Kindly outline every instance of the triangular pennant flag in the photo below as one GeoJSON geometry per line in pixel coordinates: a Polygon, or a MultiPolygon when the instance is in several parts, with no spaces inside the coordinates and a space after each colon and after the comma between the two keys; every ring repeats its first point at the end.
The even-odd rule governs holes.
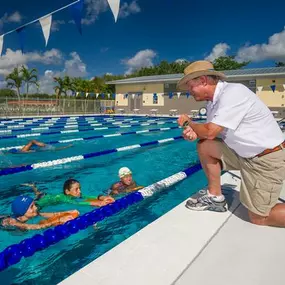
{"type": "Polygon", "coordinates": [[[4,35],[1,35],[0,38],[0,56],[2,56],[3,44],[4,39],[4,35]]]}
{"type": "Polygon", "coordinates": [[[128,97],[128,93],[124,95],[124,98],[127,99],[128,97]]]}
{"type": "Polygon", "coordinates": [[[263,88],[263,86],[258,86],[257,88],[259,92],[261,92],[263,88]]]}
{"type": "Polygon", "coordinates": [[[177,96],[179,100],[181,93],[181,92],[177,92],[177,96]]]}
{"type": "Polygon", "coordinates": [[[110,97],[110,93],[107,94],[109,100],[110,97]]]}
{"type": "Polygon", "coordinates": [[[76,92],[76,97],[81,93],[77,92],[76,92]]]}
{"type": "Polygon", "coordinates": [[[136,98],[135,97],[135,94],[132,94],[132,99],[136,98]]]}
{"type": "Polygon", "coordinates": [[[80,1],[71,6],[70,7],[70,11],[74,21],[77,27],[80,34],[82,35],[82,28],[81,24],[82,16],[83,4],[83,0],[80,0],[80,1]]]}
{"type": "Polygon", "coordinates": [[[277,85],[272,85],[270,86],[273,92],[275,92],[276,86],[277,85]]]}
{"type": "Polygon", "coordinates": [[[99,96],[99,93],[96,93],[96,98],[100,97],[99,96]]]}
{"type": "Polygon", "coordinates": [[[115,19],[115,22],[117,22],[117,20],[119,12],[120,4],[120,0],[108,0],[109,5],[111,9],[115,19]]]}
{"type": "Polygon", "coordinates": [[[88,97],[89,93],[87,91],[86,95],[86,99],[88,97]]]}
{"type": "Polygon", "coordinates": [[[189,92],[186,92],[186,97],[189,98],[190,94],[189,92]]]}
{"type": "MultiPolygon", "coordinates": [[[[283,84],[283,87],[285,91],[285,84],[283,84]]],[[[1,51],[1,46],[0,49],[1,51]]],[[[1,56],[1,52],[0,54],[1,56]]]]}
{"type": "Polygon", "coordinates": [[[25,38],[24,29],[25,31],[24,27],[20,28],[19,27],[16,31],[18,34],[19,38],[20,46],[22,53],[24,53],[24,46],[25,38]]]}
{"type": "Polygon", "coordinates": [[[46,46],[47,46],[50,34],[52,19],[52,15],[51,14],[44,17],[39,19],[41,25],[45,40],[46,44],[46,46]]]}
{"type": "Polygon", "coordinates": [[[171,91],[169,94],[169,99],[172,99],[173,95],[173,93],[171,91]]]}

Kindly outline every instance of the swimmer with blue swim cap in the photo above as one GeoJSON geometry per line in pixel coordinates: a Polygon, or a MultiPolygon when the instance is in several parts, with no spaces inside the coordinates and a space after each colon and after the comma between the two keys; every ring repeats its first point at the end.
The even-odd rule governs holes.
{"type": "Polygon", "coordinates": [[[0,218],[0,223],[3,229],[12,227],[17,228],[23,230],[34,230],[46,228],[54,226],[60,224],[62,224],[72,219],[72,215],[79,214],[77,210],[69,211],[65,212],[49,213],[40,213],[35,203],[34,199],[29,196],[23,195],[15,198],[11,205],[12,215],[0,218]],[[47,219],[52,218],[56,218],[50,221],[41,222],[37,224],[26,224],[26,222],[33,218],[37,217],[38,215],[47,219]],[[63,216],[59,219],[56,219],[57,216],[63,216]],[[64,217],[63,214],[67,214],[64,217]]]}
{"type": "Polygon", "coordinates": [[[36,152],[45,151],[52,151],[64,149],[68,148],[72,146],[72,144],[71,144],[67,146],[59,147],[57,148],[51,145],[40,142],[36,140],[31,140],[30,142],[20,149],[12,148],[8,151],[13,154],[24,153],[36,152]]]}

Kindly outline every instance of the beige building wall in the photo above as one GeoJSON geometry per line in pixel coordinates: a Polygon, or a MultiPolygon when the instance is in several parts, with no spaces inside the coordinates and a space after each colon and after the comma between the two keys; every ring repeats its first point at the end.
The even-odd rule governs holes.
{"type": "Polygon", "coordinates": [[[285,93],[284,89],[283,84],[285,84],[285,78],[278,78],[274,79],[256,79],[256,84],[257,90],[256,92],[260,99],[269,107],[284,107],[285,105],[285,93]],[[270,86],[272,85],[276,85],[276,89],[274,93],[270,86]],[[258,91],[258,86],[263,86],[263,87],[262,91],[258,91]]]}
{"type": "Polygon", "coordinates": [[[128,84],[116,85],[116,106],[121,107],[119,106],[123,107],[128,106],[128,98],[124,98],[125,93],[126,94],[130,94],[129,96],[133,93],[142,93],[143,95],[142,99],[143,99],[142,105],[145,106],[163,106],[164,104],[164,97],[160,94],[158,93],[163,93],[164,91],[164,85],[161,83],[149,83],[147,84],[128,84]],[[153,104],[153,93],[157,93],[158,100],[158,104],[153,104]]]}

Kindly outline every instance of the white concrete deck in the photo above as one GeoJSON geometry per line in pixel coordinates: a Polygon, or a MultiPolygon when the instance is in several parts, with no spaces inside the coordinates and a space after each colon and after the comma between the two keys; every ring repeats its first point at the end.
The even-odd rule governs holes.
{"type": "MultiPolygon", "coordinates": [[[[187,209],[184,202],[166,214],[123,242],[113,249],[65,280],[61,284],[65,285],[82,284],[94,284],[111,285],[116,284],[135,285],[166,285],[175,284],[184,285],[194,284],[267,285],[271,283],[275,285],[283,285],[285,281],[282,275],[284,265],[285,247],[285,230],[278,228],[261,227],[250,224],[247,220],[247,215],[238,198],[240,180],[236,175],[240,172],[232,172],[222,175],[222,182],[227,198],[230,203],[230,210],[225,213],[203,212],[194,212],[187,209]]],[[[281,196],[285,199],[285,184],[281,196]]]]}

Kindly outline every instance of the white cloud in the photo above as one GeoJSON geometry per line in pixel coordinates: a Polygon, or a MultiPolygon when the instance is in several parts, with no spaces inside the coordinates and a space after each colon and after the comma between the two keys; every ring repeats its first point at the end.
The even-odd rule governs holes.
{"type": "Polygon", "coordinates": [[[188,60],[182,58],[180,59],[175,60],[175,63],[179,63],[181,64],[187,62],[188,62],[188,60]]]}
{"type": "MultiPolygon", "coordinates": [[[[88,74],[86,68],[86,64],[82,61],[80,57],[76,52],[69,53],[71,58],[66,60],[64,63],[64,69],[61,71],[46,70],[43,76],[40,76],[39,81],[40,89],[39,87],[39,92],[41,93],[54,94],[54,88],[55,86],[54,77],[62,77],[66,75],[73,77],[84,77],[88,74]]],[[[36,88],[35,87],[31,87],[31,93],[33,92],[37,92],[36,88]]]]}
{"type": "Polygon", "coordinates": [[[113,73],[108,72],[106,73],[105,74],[105,75],[110,76],[114,75],[113,74],[113,73]]]}
{"type": "Polygon", "coordinates": [[[86,14],[85,18],[83,19],[82,20],[82,24],[89,25],[93,24],[97,19],[100,13],[105,12],[109,9],[109,6],[107,0],[85,0],[86,14]]]}
{"type": "Polygon", "coordinates": [[[55,32],[58,31],[59,31],[60,27],[60,25],[64,25],[66,22],[63,20],[53,20],[52,23],[51,27],[51,31],[55,32]]]}
{"type": "Polygon", "coordinates": [[[125,18],[131,15],[132,14],[136,14],[141,12],[141,9],[137,2],[137,0],[134,0],[129,4],[126,2],[123,3],[120,9],[119,16],[117,17],[121,18],[125,18]]]}
{"type": "Polygon", "coordinates": [[[7,23],[19,23],[21,22],[23,18],[21,14],[17,11],[13,13],[9,15],[10,14],[6,13],[0,18],[0,31],[1,31],[4,24],[7,23]]]}
{"type": "Polygon", "coordinates": [[[70,52],[71,59],[65,61],[65,67],[63,72],[67,75],[71,76],[72,77],[83,77],[87,75],[86,66],[86,65],[81,59],[77,52],[72,52],[71,54],[70,52]]]}
{"type": "Polygon", "coordinates": [[[47,51],[43,53],[36,52],[32,52],[21,54],[23,53],[19,50],[13,51],[14,50],[7,48],[5,55],[4,53],[0,59],[0,75],[4,75],[4,76],[11,72],[14,68],[20,65],[25,65],[29,63],[35,62],[42,63],[46,65],[54,64],[58,64],[61,63],[63,57],[62,53],[58,50],[56,49],[52,49],[47,51]]]}
{"type": "Polygon", "coordinates": [[[149,67],[153,66],[153,60],[156,56],[157,55],[153,50],[147,49],[146,50],[142,50],[138,52],[135,56],[129,59],[123,60],[122,59],[122,63],[126,65],[128,67],[128,71],[127,69],[126,74],[132,73],[134,71],[143,67],[149,67]]]}
{"type": "Polygon", "coordinates": [[[227,51],[230,50],[230,46],[228,44],[224,43],[219,43],[214,46],[211,52],[205,59],[212,62],[217,58],[223,56],[227,56],[227,51]]]}
{"type": "Polygon", "coordinates": [[[285,59],[285,28],[284,26],[284,30],[279,33],[276,33],[269,37],[268,42],[269,43],[264,43],[260,44],[252,45],[245,46],[239,49],[236,58],[239,61],[250,61],[257,62],[265,60],[271,60],[284,61],[285,59]]]}

